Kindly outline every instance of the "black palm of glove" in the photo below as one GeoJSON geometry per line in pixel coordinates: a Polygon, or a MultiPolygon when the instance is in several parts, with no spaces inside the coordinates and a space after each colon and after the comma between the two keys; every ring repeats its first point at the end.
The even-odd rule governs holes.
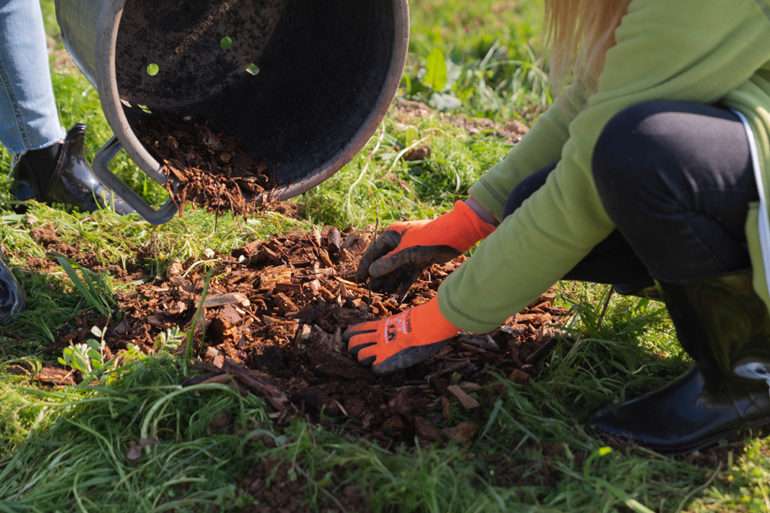
{"type": "Polygon", "coordinates": [[[397,292],[403,296],[422,271],[431,265],[444,263],[462,254],[494,231],[495,227],[482,219],[466,202],[458,201],[451,211],[433,220],[399,223],[392,225],[369,247],[360,264],[357,277],[361,283],[369,279],[371,288],[388,292],[397,292]]]}
{"type": "Polygon", "coordinates": [[[370,287],[374,290],[397,294],[403,296],[422,272],[431,265],[448,262],[461,254],[460,250],[449,245],[447,241],[439,240],[431,226],[434,222],[426,221],[398,223],[390,227],[369,246],[360,263],[356,279],[363,282],[369,279],[370,287]]]}

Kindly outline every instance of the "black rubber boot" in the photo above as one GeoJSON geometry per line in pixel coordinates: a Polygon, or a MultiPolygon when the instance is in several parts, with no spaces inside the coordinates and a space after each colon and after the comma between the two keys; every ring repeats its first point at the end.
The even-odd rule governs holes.
{"type": "Polygon", "coordinates": [[[0,324],[7,322],[23,310],[25,303],[25,297],[22,289],[6,264],[0,258],[0,324]]]}
{"type": "Polygon", "coordinates": [[[133,212],[132,208],[115,195],[97,179],[84,156],[84,148],[86,125],[78,124],[68,131],[65,141],[51,147],[26,153],[16,162],[12,174],[11,194],[19,201],[37,200],[48,204],[60,203],[75,207],[84,212],[93,211],[100,207],[110,207],[120,214],[127,214],[133,212]]]}
{"type": "Polygon", "coordinates": [[[591,425],[602,434],[624,439],[663,453],[682,453],[704,448],[723,440],[733,439],[745,430],[770,424],[770,318],[766,304],[754,293],[750,272],[745,272],[706,280],[682,286],[663,284],[661,288],[681,344],[695,361],[695,367],[678,380],[659,390],[623,404],[602,410],[592,418],[591,425]]]}

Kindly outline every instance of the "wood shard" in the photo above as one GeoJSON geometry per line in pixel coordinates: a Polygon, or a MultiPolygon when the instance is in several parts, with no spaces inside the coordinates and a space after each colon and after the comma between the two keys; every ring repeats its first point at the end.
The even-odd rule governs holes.
{"type": "Polygon", "coordinates": [[[280,303],[281,308],[282,308],[288,313],[294,313],[299,311],[299,308],[285,293],[281,292],[276,294],[275,298],[276,297],[280,303]]]}
{"type": "Polygon", "coordinates": [[[415,432],[421,439],[432,442],[436,442],[442,440],[442,433],[436,426],[423,417],[417,416],[414,419],[415,432]]]}
{"type": "Polygon", "coordinates": [[[62,386],[73,385],[75,384],[74,373],[73,371],[61,368],[49,367],[45,367],[35,376],[34,380],[38,382],[56,386],[62,386]]]}
{"type": "Polygon", "coordinates": [[[300,329],[298,333],[298,335],[302,341],[306,341],[310,339],[312,332],[312,327],[306,324],[303,324],[300,329]]]}
{"type": "Polygon", "coordinates": [[[242,367],[228,359],[224,364],[224,370],[228,373],[232,375],[245,386],[262,397],[276,410],[281,411],[287,408],[289,404],[289,399],[277,386],[270,381],[268,375],[242,367]]]}
{"type": "Polygon", "coordinates": [[[447,391],[450,393],[460,402],[464,409],[468,410],[472,410],[480,407],[480,403],[475,399],[464,391],[460,386],[456,385],[451,385],[447,387],[447,391]]]}
{"type": "Polygon", "coordinates": [[[320,249],[318,252],[319,259],[321,260],[326,267],[332,267],[335,265],[334,264],[331,259],[328,252],[324,249],[320,249]]]}
{"type": "Polygon", "coordinates": [[[461,343],[469,344],[485,351],[499,352],[500,348],[496,341],[489,335],[483,336],[466,336],[460,337],[461,343]]]}
{"type": "Polygon", "coordinates": [[[530,381],[530,375],[524,371],[520,369],[514,369],[509,377],[510,380],[518,384],[528,384],[530,381]]]}
{"type": "Polygon", "coordinates": [[[469,445],[473,440],[478,432],[479,428],[478,425],[472,422],[463,422],[452,428],[444,428],[443,433],[451,440],[462,445],[469,445]]]}
{"type": "Polygon", "coordinates": [[[335,253],[339,253],[342,247],[342,238],[340,233],[337,228],[332,228],[329,232],[327,239],[331,250],[335,253]]]}
{"type": "Polygon", "coordinates": [[[280,285],[291,285],[292,281],[291,281],[293,270],[287,266],[283,265],[281,266],[277,266],[265,268],[259,277],[259,287],[261,291],[271,291],[280,285]]]}
{"type": "Polygon", "coordinates": [[[203,304],[204,308],[214,308],[229,305],[240,305],[246,307],[250,306],[251,302],[244,294],[238,293],[228,293],[226,294],[210,295],[205,300],[203,304]]]}

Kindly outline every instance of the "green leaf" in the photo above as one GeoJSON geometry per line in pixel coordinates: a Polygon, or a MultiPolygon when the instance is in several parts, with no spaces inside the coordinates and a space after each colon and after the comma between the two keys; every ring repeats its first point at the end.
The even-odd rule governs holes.
{"type": "Polygon", "coordinates": [[[422,80],[424,85],[437,92],[443,91],[447,85],[447,68],[446,57],[440,48],[434,48],[428,56],[426,64],[425,74],[422,80]]]}

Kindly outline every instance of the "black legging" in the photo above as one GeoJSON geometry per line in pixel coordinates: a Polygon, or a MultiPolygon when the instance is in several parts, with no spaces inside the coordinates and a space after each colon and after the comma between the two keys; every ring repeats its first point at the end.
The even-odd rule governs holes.
{"type": "MultiPolygon", "coordinates": [[[[665,282],[680,283],[749,268],[750,263],[744,229],[749,203],[758,199],[747,134],[738,117],[728,110],[708,105],[683,102],[656,101],[637,105],[622,112],[610,121],[597,142],[593,160],[593,173],[596,186],[605,208],[617,229],[563,278],[636,287],[651,284],[651,277],[665,282]]],[[[509,215],[545,183],[555,165],[534,173],[513,190],[506,205],[505,216],[509,215]]]]}

